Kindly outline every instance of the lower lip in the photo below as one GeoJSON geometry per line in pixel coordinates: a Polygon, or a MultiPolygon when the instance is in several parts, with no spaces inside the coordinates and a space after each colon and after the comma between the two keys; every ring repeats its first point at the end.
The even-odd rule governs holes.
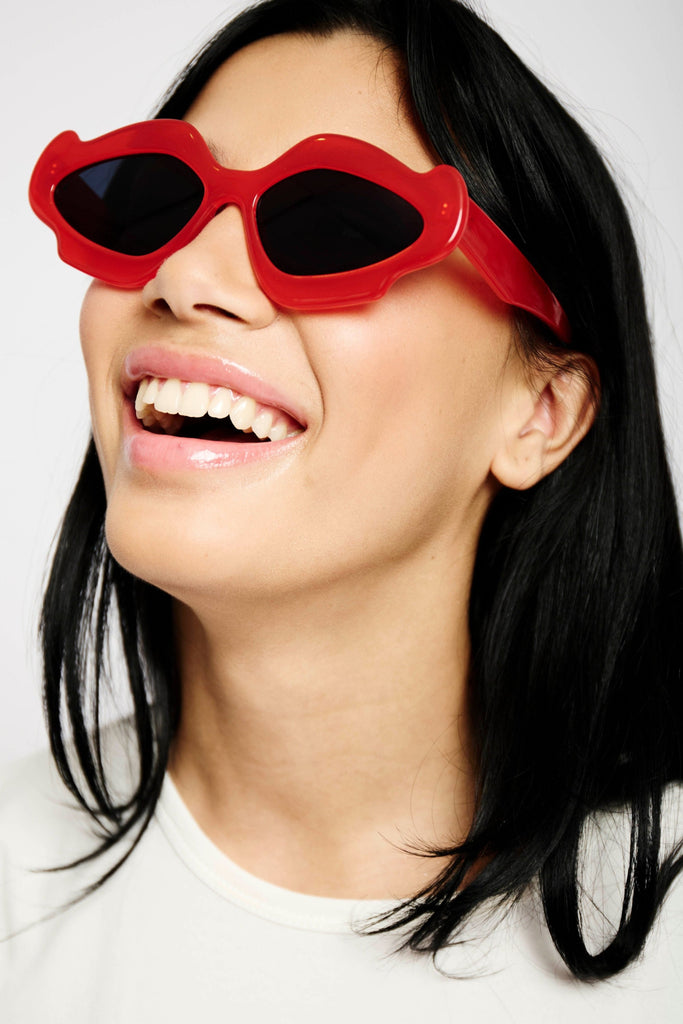
{"type": "Polygon", "coordinates": [[[283,454],[299,441],[302,435],[298,434],[280,441],[259,442],[220,442],[153,433],[144,429],[137,417],[132,402],[127,399],[124,403],[124,450],[126,458],[131,465],[152,471],[171,472],[223,469],[265,462],[283,454]]]}

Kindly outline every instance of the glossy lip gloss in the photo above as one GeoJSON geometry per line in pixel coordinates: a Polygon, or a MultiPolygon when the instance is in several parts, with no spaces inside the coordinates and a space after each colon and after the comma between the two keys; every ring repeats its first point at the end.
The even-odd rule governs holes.
{"type": "Polygon", "coordinates": [[[269,385],[244,368],[221,359],[189,353],[175,352],[156,346],[147,346],[130,352],[124,362],[121,378],[123,394],[123,442],[125,457],[130,465],[154,471],[181,471],[237,467],[266,462],[299,444],[305,431],[301,415],[269,385]],[[279,441],[246,442],[216,441],[152,432],[145,429],[135,413],[134,402],[139,381],[148,376],[203,381],[211,385],[227,387],[240,394],[246,394],[263,404],[278,408],[302,424],[302,430],[279,441]]]}

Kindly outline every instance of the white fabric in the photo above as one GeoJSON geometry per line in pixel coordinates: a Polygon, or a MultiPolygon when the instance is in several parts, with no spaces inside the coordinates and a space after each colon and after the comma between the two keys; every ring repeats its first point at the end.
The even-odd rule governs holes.
{"type": "MultiPolygon", "coordinates": [[[[683,1019],[683,885],[677,885],[664,907],[641,962],[609,983],[586,985],[572,979],[554,950],[532,893],[505,918],[480,915],[468,930],[469,943],[439,955],[436,968],[428,956],[391,954],[397,935],[367,937],[355,933],[351,924],[386,905],[304,896],[263,882],[236,866],[202,833],[167,775],[154,819],[126,864],[103,888],[75,907],[0,944],[0,1020],[5,1024],[214,1024],[227,1022],[287,1024],[369,1022],[493,1022],[503,1024],[680,1023],[683,1019]]],[[[112,857],[57,874],[30,873],[26,868],[52,866],[89,851],[95,846],[88,820],[62,784],[47,753],[32,756],[0,770],[0,938],[55,908],[101,873],[112,857]]],[[[600,892],[609,899],[609,878],[618,876],[613,846],[603,840],[595,869],[601,872],[600,892]]],[[[118,768],[126,764],[124,752],[113,747],[118,768]]]]}

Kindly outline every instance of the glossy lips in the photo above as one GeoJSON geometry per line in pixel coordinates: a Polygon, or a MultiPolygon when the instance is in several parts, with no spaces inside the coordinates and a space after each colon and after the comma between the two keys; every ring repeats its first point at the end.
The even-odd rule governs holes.
{"type": "Polygon", "coordinates": [[[177,352],[152,346],[134,350],[125,360],[121,378],[122,390],[128,400],[124,403],[124,449],[129,463],[151,470],[170,471],[231,467],[270,459],[299,442],[306,428],[303,416],[294,414],[291,403],[282,398],[271,386],[244,368],[220,359],[177,352]],[[215,417],[217,430],[227,417],[238,430],[251,432],[269,441],[249,443],[244,440],[217,440],[205,437],[181,437],[177,435],[188,415],[198,419],[205,416],[215,417]]]}

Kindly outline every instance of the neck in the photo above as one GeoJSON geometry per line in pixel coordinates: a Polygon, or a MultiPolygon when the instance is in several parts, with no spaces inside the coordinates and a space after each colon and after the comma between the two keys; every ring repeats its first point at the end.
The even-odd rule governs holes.
{"type": "Polygon", "coordinates": [[[406,853],[406,845],[452,845],[465,837],[472,815],[473,768],[468,739],[466,687],[469,658],[466,588],[453,589],[451,577],[438,595],[424,565],[419,573],[384,573],[381,579],[347,581],[312,595],[246,599],[243,594],[230,608],[175,602],[175,624],[184,708],[169,767],[174,782],[201,827],[226,854],[247,870],[285,888],[321,895],[354,898],[403,898],[416,892],[443,868],[443,862],[406,853]]]}

